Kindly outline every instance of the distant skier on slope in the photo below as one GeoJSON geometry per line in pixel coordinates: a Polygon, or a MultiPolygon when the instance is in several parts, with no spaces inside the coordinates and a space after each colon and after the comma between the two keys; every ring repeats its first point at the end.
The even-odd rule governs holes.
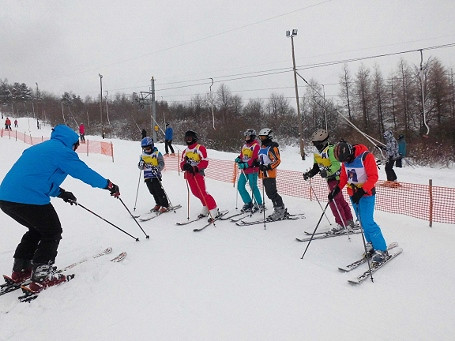
{"type": "Polygon", "coordinates": [[[54,264],[59,243],[62,237],[62,227],[58,216],[53,206],[50,202],[50,197],[58,197],[71,204],[77,200],[73,194],[59,187],[68,174],[94,187],[109,190],[111,195],[115,197],[120,196],[119,187],[90,168],[80,159],[75,151],[79,145],[79,135],[66,125],[58,125],[52,129],[50,140],[41,143],[26,149],[7,174],[0,185],[0,206],[1,210],[22,225],[28,228],[17,247],[14,256],[13,272],[10,279],[19,284],[31,277],[32,281],[28,288],[33,292],[39,292],[47,287],[66,281],[65,275],[55,273],[54,264]]]}
{"type": "Polygon", "coordinates": [[[386,151],[388,159],[385,166],[385,170],[387,179],[387,181],[396,182],[397,176],[393,169],[395,161],[400,157],[398,150],[398,144],[391,131],[387,130],[383,135],[386,142],[386,151]]]}

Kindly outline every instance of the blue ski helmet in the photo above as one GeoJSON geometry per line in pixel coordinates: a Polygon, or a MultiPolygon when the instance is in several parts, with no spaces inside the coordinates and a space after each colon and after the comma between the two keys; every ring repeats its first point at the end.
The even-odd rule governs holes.
{"type": "Polygon", "coordinates": [[[144,148],[150,147],[152,150],[154,147],[154,143],[153,138],[149,137],[144,137],[141,141],[141,147],[144,148]]]}

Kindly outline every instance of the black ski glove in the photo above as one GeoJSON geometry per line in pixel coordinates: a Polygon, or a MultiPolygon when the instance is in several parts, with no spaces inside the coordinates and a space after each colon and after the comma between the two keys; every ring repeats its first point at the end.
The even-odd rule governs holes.
{"type": "Polygon", "coordinates": [[[362,189],[364,188],[358,188],[357,190],[351,198],[352,202],[356,204],[358,204],[361,198],[362,197],[363,197],[366,192],[362,189]]]}
{"type": "Polygon", "coordinates": [[[304,174],[303,172],[303,177],[305,181],[306,181],[311,178],[313,177],[310,175],[310,172],[305,172],[304,174]]]}
{"type": "Polygon", "coordinates": [[[327,170],[325,169],[320,169],[320,170],[319,172],[321,177],[323,178],[327,178],[327,170]]]}
{"type": "Polygon", "coordinates": [[[340,188],[337,186],[335,186],[329,194],[328,197],[329,202],[331,202],[334,198],[340,191],[340,188]]]}
{"type": "Polygon", "coordinates": [[[270,165],[261,164],[260,166],[259,164],[259,169],[263,172],[264,172],[271,169],[270,165]]]}
{"type": "Polygon", "coordinates": [[[110,191],[111,196],[114,196],[116,198],[120,196],[119,188],[118,186],[114,184],[108,179],[108,183],[106,187],[104,188],[110,191]]]}
{"type": "Polygon", "coordinates": [[[183,171],[184,170],[192,174],[196,174],[194,173],[198,172],[198,170],[197,166],[191,166],[191,164],[187,163],[185,163],[183,167],[183,171]]]}
{"type": "Polygon", "coordinates": [[[72,205],[76,203],[77,199],[73,194],[72,192],[65,191],[64,189],[60,188],[60,194],[57,196],[62,199],[66,202],[71,204],[72,205]]]}

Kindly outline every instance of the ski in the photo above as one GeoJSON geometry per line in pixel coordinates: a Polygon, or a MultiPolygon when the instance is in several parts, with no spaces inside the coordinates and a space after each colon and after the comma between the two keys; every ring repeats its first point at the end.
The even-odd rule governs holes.
{"type": "MultiPolygon", "coordinates": [[[[30,302],[36,299],[39,295],[39,294],[29,290],[28,283],[27,285],[23,284],[20,288],[22,289],[23,293],[23,295],[19,296],[18,299],[21,302],[30,302]]],[[[67,282],[75,278],[75,274],[65,275],[65,281],[58,284],[59,285],[67,282]]]]}
{"type": "MultiPolygon", "coordinates": [[[[156,212],[150,212],[143,215],[138,216],[139,220],[142,222],[144,222],[155,218],[164,213],[158,211],[156,212]]],[[[171,212],[176,210],[182,207],[181,205],[177,205],[175,206],[171,206],[169,207],[169,211],[163,212],[166,213],[171,212]]]]}
{"type": "Polygon", "coordinates": [[[236,217],[238,217],[242,215],[246,215],[252,212],[240,212],[238,213],[237,213],[227,216],[221,218],[218,220],[230,220],[236,217]]]}
{"type": "Polygon", "coordinates": [[[360,275],[347,281],[351,284],[356,284],[354,285],[360,284],[368,278],[370,277],[370,275],[374,273],[381,268],[386,264],[395,258],[403,252],[403,248],[393,248],[391,252],[389,253],[389,257],[384,261],[376,265],[372,265],[371,270],[369,269],[360,275]]]}
{"type": "Polygon", "coordinates": [[[220,220],[229,220],[232,222],[236,222],[246,218],[250,217],[257,212],[263,212],[257,206],[256,209],[251,210],[247,211],[240,212],[232,215],[221,218],[220,220]]]}
{"type": "Polygon", "coordinates": [[[215,221],[220,220],[222,220],[219,218],[221,218],[229,212],[230,211],[224,210],[226,211],[220,211],[219,215],[212,221],[203,226],[202,227],[193,229],[193,232],[199,232],[203,230],[214,223],[215,221]]]}
{"type": "MultiPolygon", "coordinates": [[[[367,258],[366,257],[362,257],[362,258],[351,263],[343,267],[339,267],[338,269],[343,272],[347,272],[351,271],[355,269],[361,265],[367,262],[367,258]]],[[[387,250],[389,251],[394,248],[399,246],[397,242],[392,242],[387,246],[387,250]]]]}
{"type": "Polygon", "coordinates": [[[114,258],[109,261],[116,262],[120,262],[124,260],[126,258],[127,254],[126,252],[122,252],[114,258]]]}
{"type": "MultiPolygon", "coordinates": [[[[60,273],[72,268],[83,263],[88,261],[91,258],[84,258],[84,259],[69,265],[63,268],[58,270],[57,273],[60,273]]],[[[106,255],[112,253],[112,249],[113,248],[109,247],[97,254],[92,256],[93,259],[98,258],[104,255],[106,255]]]]}
{"type": "Polygon", "coordinates": [[[272,220],[268,218],[264,219],[254,220],[256,221],[247,221],[241,220],[237,222],[236,223],[237,226],[247,226],[265,223],[269,223],[287,220],[291,220],[306,219],[305,214],[301,213],[303,214],[286,214],[284,218],[276,220],[272,220]]]}
{"type": "MultiPolygon", "coordinates": [[[[26,285],[30,284],[31,281],[29,279],[25,281],[20,283],[16,283],[12,281],[12,280],[9,276],[5,275],[3,275],[5,282],[4,284],[0,285],[0,296],[13,291],[20,289],[22,285],[26,285]]],[[[89,260],[90,258],[85,258],[77,262],[71,264],[63,268],[58,270],[57,273],[60,273],[72,268],[89,260]]],[[[107,248],[101,252],[92,256],[91,258],[96,258],[112,253],[112,249],[113,248],[109,247],[107,248]]]]}
{"type": "Polygon", "coordinates": [[[181,226],[187,225],[200,220],[204,218],[206,218],[206,216],[200,216],[199,218],[199,216],[193,219],[190,219],[186,221],[181,222],[177,222],[176,225],[181,226]]]}
{"type": "MultiPolygon", "coordinates": [[[[341,233],[346,233],[346,230],[353,231],[358,231],[360,230],[360,226],[356,226],[355,228],[344,228],[335,232],[331,231],[332,230],[321,232],[317,232],[313,235],[325,235],[341,233]]],[[[308,235],[312,235],[313,233],[308,231],[304,231],[305,234],[308,235]]]]}
{"type": "MultiPolygon", "coordinates": [[[[28,287],[30,280],[28,284],[24,283],[20,286],[24,294],[18,297],[19,302],[29,302],[37,298],[39,294],[31,291],[28,287]]],[[[115,257],[110,260],[112,262],[121,262],[126,258],[127,254],[126,252],[121,252],[115,257]]],[[[73,264],[57,271],[56,273],[61,273],[69,269],[74,267],[75,265],[83,263],[82,261],[73,264]]],[[[75,274],[66,275],[66,280],[58,285],[65,283],[75,278],[75,274]]],[[[97,258],[103,255],[108,254],[106,253],[100,253],[92,258],[97,258]]],[[[111,250],[108,253],[112,253],[112,248],[107,248],[111,250]]]]}
{"type": "Polygon", "coordinates": [[[308,237],[302,238],[296,238],[297,241],[302,242],[307,242],[311,240],[324,239],[340,236],[353,234],[357,234],[361,233],[361,229],[350,230],[352,231],[343,230],[335,233],[327,232],[316,234],[311,238],[312,233],[308,233],[305,231],[306,234],[311,236],[308,237]]]}

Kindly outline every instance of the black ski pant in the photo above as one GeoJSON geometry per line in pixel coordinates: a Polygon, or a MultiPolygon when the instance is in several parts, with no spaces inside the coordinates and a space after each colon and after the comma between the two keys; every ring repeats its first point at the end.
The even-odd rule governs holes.
{"type": "Polygon", "coordinates": [[[168,154],[169,152],[168,148],[170,149],[172,154],[174,154],[174,150],[172,144],[172,140],[165,140],[165,153],[168,154]]]}
{"type": "Polygon", "coordinates": [[[395,181],[397,178],[395,171],[394,172],[393,167],[395,162],[392,157],[389,157],[388,161],[386,162],[385,169],[387,180],[388,181],[395,181]]]}
{"type": "Polygon", "coordinates": [[[1,210],[22,225],[29,229],[23,236],[14,253],[14,258],[27,260],[31,260],[35,264],[53,264],[57,255],[57,251],[59,243],[62,237],[62,228],[57,214],[52,204],[40,205],[24,204],[5,201],[0,201],[0,206],[1,210]]]}
{"type": "Polygon", "coordinates": [[[156,205],[158,205],[164,207],[169,207],[169,205],[166,194],[165,193],[160,180],[157,178],[148,178],[144,180],[146,184],[150,193],[151,193],[154,198],[156,205]]]}
{"type": "Polygon", "coordinates": [[[273,205],[273,207],[284,207],[283,201],[281,196],[278,194],[277,189],[276,182],[276,178],[263,178],[263,186],[264,186],[267,197],[272,201],[273,205]]]}

